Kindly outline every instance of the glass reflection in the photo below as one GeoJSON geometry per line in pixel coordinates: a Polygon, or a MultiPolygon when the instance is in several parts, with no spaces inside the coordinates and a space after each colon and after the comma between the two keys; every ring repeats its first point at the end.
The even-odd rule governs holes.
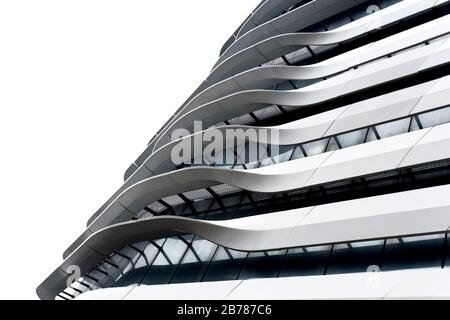
{"type": "Polygon", "coordinates": [[[359,242],[355,242],[347,244],[339,244],[334,246],[330,259],[326,274],[350,273],[353,272],[366,272],[368,267],[374,265],[379,266],[382,251],[384,244],[384,240],[374,240],[376,241],[359,242]]]}
{"type": "Polygon", "coordinates": [[[190,282],[198,282],[200,281],[214,254],[218,246],[206,240],[196,237],[188,249],[181,262],[178,269],[175,274],[171,282],[177,283],[190,282]]]}
{"type": "Polygon", "coordinates": [[[276,250],[278,251],[258,252],[253,252],[249,253],[243,269],[239,276],[239,279],[262,278],[273,277],[277,277],[279,270],[281,266],[281,263],[285,256],[287,250],[276,250]]]}
{"type": "Polygon", "coordinates": [[[326,262],[331,250],[332,245],[327,245],[325,246],[319,246],[303,248],[299,248],[289,249],[287,253],[286,258],[279,276],[284,277],[306,275],[321,275],[325,273],[326,262]]]}
{"type": "Polygon", "coordinates": [[[164,243],[165,239],[160,239],[153,242],[148,242],[142,250],[143,254],[141,254],[134,267],[127,275],[122,285],[123,286],[138,284],[141,282],[146,270],[153,262],[155,258],[158,253],[159,249],[164,243]]]}
{"type": "Polygon", "coordinates": [[[421,123],[424,128],[430,127],[450,122],[450,108],[442,108],[444,109],[440,109],[418,115],[418,117],[421,123]]]}
{"type": "Polygon", "coordinates": [[[397,238],[387,240],[381,268],[383,271],[416,268],[441,267],[442,263],[442,255],[444,247],[445,234],[440,234],[438,235],[433,235],[397,238]]]}
{"type": "Polygon", "coordinates": [[[224,248],[225,247],[220,247],[215,254],[211,263],[202,281],[215,281],[232,280],[236,280],[240,272],[245,260],[247,256],[247,252],[242,252],[224,248]]]}
{"type": "Polygon", "coordinates": [[[183,256],[186,251],[188,242],[193,236],[183,236],[183,238],[179,237],[175,237],[167,238],[161,250],[157,255],[153,263],[147,271],[142,281],[142,284],[163,284],[168,283],[172,276],[178,264],[181,260],[183,256]]]}

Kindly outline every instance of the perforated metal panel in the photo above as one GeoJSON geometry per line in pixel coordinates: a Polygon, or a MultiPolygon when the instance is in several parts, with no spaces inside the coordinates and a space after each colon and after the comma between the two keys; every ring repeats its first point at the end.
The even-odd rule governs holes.
{"type": "Polygon", "coordinates": [[[182,194],[185,196],[189,199],[193,201],[203,199],[207,199],[212,198],[212,196],[209,192],[204,189],[199,189],[197,190],[189,191],[182,194]]]}
{"type": "Polygon", "coordinates": [[[295,64],[299,62],[307,59],[312,57],[312,56],[308,49],[305,47],[293,52],[286,55],[285,56],[286,60],[291,64],[295,64]]]}
{"type": "Polygon", "coordinates": [[[185,201],[181,199],[178,195],[173,195],[166,197],[162,199],[164,202],[173,207],[174,206],[185,203],[185,201]]]}
{"type": "Polygon", "coordinates": [[[227,121],[232,125],[245,125],[250,124],[255,122],[255,120],[248,114],[246,114],[229,120],[227,121]]]}
{"type": "Polygon", "coordinates": [[[260,120],[271,118],[278,115],[282,113],[279,108],[275,105],[271,105],[255,111],[252,113],[260,120]]]}
{"type": "Polygon", "coordinates": [[[222,184],[215,186],[211,187],[212,190],[219,195],[221,195],[233,193],[241,191],[241,189],[227,184],[222,184]]]}
{"type": "Polygon", "coordinates": [[[332,44],[334,45],[326,45],[314,46],[310,46],[310,48],[315,54],[319,54],[330,50],[335,48],[339,45],[335,44],[332,44]]]}
{"type": "Polygon", "coordinates": [[[275,59],[274,59],[261,65],[262,67],[266,66],[279,65],[286,65],[285,61],[280,57],[275,59]]]}

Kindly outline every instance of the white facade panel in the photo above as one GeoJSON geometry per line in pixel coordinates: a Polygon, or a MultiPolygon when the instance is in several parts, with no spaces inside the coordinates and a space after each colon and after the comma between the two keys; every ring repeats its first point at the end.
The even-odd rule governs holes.
{"type": "Polygon", "coordinates": [[[450,269],[426,269],[420,270],[397,271],[373,273],[359,273],[343,275],[314,276],[271,279],[259,279],[203,283],[192,283],[176,285],[156,286],[145,286],[133,287],[129,294],[126,288],[115,288],[98,290],[82,294],[76,299],[99,299],[134,300],[145,299],[164,300],[168,299],[175,300],[195,300],[210,299],[217,300],[225,298],[231,300],[265,300],[278,299],[282,300],[301,299],[305,300],[326,299],[434,299],[450,299],[450,269]]]}

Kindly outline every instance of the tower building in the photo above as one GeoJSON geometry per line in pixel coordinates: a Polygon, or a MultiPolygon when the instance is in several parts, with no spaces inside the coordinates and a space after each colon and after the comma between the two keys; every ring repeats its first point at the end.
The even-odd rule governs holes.
{"type": "Polygon", "coordinates": [[[450,245],[448,238],[450,219],[450,0],[263,0],[225,43],[208,77],[151,139],[143,152],[126,170],[123,184],[90,218],[85,229],[63,254],[63,262],[36,288],[40,299],[338,299],[450,298],[450,245]]]}

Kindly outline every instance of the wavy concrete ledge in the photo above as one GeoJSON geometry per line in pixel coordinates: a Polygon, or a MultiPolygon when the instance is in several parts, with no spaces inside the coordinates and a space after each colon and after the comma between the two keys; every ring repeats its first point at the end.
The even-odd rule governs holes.
{"type": "Polygon", "coordinates": [[[121,223],[102,229],[88,237],[36,290],[41,299],[52,299],[66,287],[66,280],[70,274],[65,273],[69,266],[76,265],[80,267],[82,274],[89,271],[115,250],[129,244],[146,240],[155,239],[187,233],[191,233],[228,248],[245,251],[256,251],[360,240],[412,234],[438,232],[446,231],[450,224],[450,198],[446,196],[450,191],[450,185],[442,186],[342,202],[226,221],[205,221],[180,217],[166,216],[121,223]]]}
{"type": "Polygon", "coordinates": [[[249,18],[245,20],[243,24],[239,28],[236,33],[236,38],[239,38],[244,35],[249,31],[268,21],[273,19],[282,15],[281,12],[285,10],[299,2],[299,0],[266,0],[254,10],[249,18]]]}
{"type": "MultiPolygon", "coordinates": [[[[289,123],[275,127],[264,128],[273,134],[277,130],[279,138],[279,145],[289,145],[306,142],[368,126],[404,117],[409,115],[427,111],[448,105],[447,98],[450,94],[450,76],[442,78],[377,97],[289,123]]],[[[87,226],[123,191],[128,187],[141,180],[152,176],[176,170],[175,165],[170,161],[172,148],[182,140],[189,139],[207,132],[216,131],[223,132],[228,129],[245,129],[247,126],[230,126],[212,129],[174,141],[162,147],[145,159],[141,165],[114,194],[88,221],[87,226]]],[[[225,139],[222,145],[226,145],[225,139]]],[[[253,141],[251,136],[250,141],[253,141]]]]}
{"type": "MultiPolygon", "coordinates": [[[[266,4],[266,2],[271,1],[271,0],[261,0],[260,2],[255,8],[239,26],[233,33],[225,42],[220,49],[219,58],[223,53],[235,40],[240,30],[248,20],[252,18],[254,12],[256,12],[262,6],[266,4]]],[[[274,1],[284,1],[282,0],[272,0],[274,1]]]]}
{"type": "MultiPolygon", "coordinates": [[[[242,35],[226,49],[220,57],[216,65],[221,63],[225,59],[238,52],[254,44],[263,40],[280,34],[294,32],[305,28],[339,13],[340,13],[357,5],[369,1],[367,0],[336,0],[332,1],[326,0],[314,0],[283,15],[277,17],[256,27],[242,35]]],[[[427,1],[436,1],[434,0],[424,0],[427,1]]]]}
{"type": "MultiPolygon", "coordinates": [[[[450,76],[443,78],[384,95],[351,105],[275,127],[264,128],[260,127],[252,127],[252,129],[264,129],[269,131],[271,136],[276,132],[279,138],[278,145],[291,145],[305,142],[375,124],[430,110],[448,105],[446,98],[450,93],[450,76]]],[[[197,136],[215,131],[220,132],[225,138],[222,143],[225,147],[227,143],[225,131],[229,129],[245,129],[250,127],[244,126],[228,126],[211,129],[176,140],[162,147],[145,159],[141,165],[125,182],[104,205],[95,212],[88,221],[87,226],[126,188],[139,181],[152,176],[173,171],[177,169],[170,159],[172,148],[179,143],[187,139],[194,140],[197,136]]],[[[266,140],[259,140],[260,143],[274,144],[266,140]]],[[[259,142],[250,137],[249,141],[259,142]]]]}
{"type": "MultiPolygon", "coordinates": [[[[329,111],[278,126],[265,128],[269,130],[278,129],[280,138],[280,145],[299,143],[321,138],[327,134],[331,135],[398,118],[411,114],[415,104],[419,108],[413,112],[420,112],[447,105],[448,101],[445,98],[450,88],[449,76],[442,78],[383,95],[329,111]],[[293,136],[287,140],[286,136],[293,136]]],[[[155,161],[159,165],[158,154],[163,153],[167,154],[175,142],[171,141],[153,153],[149,146],[127,170],[125,176],[125,185],[133,175],[140,177],[139,171],[141,166],[145,164],[151,172],[157,174],[165,172],[148,163],[155,161]]],[[[214,130],[226,130],[226,128],[244,128],[248,126],[227,126],[218,128],[214,130]]],[[[170,159],[166,156],[165,160],[170,159]]]]}
{"type": "Polygon", "coordinates": [[[222,97],[239,91],[255,89],[265,89],[270,88],[283,81],[290,80],[304,80],[324,78],[363,64],[404,49],[411,46],[421,43],[450,32],[450,16],[443,17],[407,30],[389,37],[342,54],[336,57],[331,58],[323,62],[306,66],[269,66],[252,69],[238,74],[219,82],[208,88],[194,98],[177,114],[178,116],[199,106],[222,97]]]}
{"type": "Polygon", "coordinates": [[[271,193],[282,192],[360,176],[412,166],[417,164],[431,162],[450,158],[450,123],[343,149],[265,167],[245,171],[224,169],[213,167],[192,167],[144,179],[126,189],[109,204],[92,222],[87,229],[64,253],[65,258],[92,234],[101,229],[110,225],[130,220],[149,204],[167,196],[221,184],[228,184],[246,190],[254,192],[271,193]]]}
{"type": "MultiPolygon", "coordinates": [[[[296,50],[302,48],[306,45],[321,44],[325,45],[339,43],[351,39],[360,35],[416,13],[414,10],[421,11],[428,10],[434,6],[440,5],[450,0],[441,1],[436,3],[429,1],[414,0],[414,3],[407,2],[407,8],[392,6],[393,9],[389,8],[378,12],[330,32],[318,33],[309,33],[287,34],[271,38],[235,54],[230,61],[224,61],[223,66],[224,70],[228,71],[235,67],[239,68],[228,75],[231,76],[252,68],[273,59],[296,50]],[[232,59],[236,60],[234,65],[232,59]],[[263,51],[263,55],[259,54],[263,51]]],[[[228,77],[215,70],[215,75],[211,74],[205,82],[196,89],[181,107],[150,141],[148,146],[153,146],[153,142],[160,135],[160,131],[165,129],[173,120],[178,118],[179,114],[189,102],[203,92],[203,90],[228,77]]]]}
{"type": "Polygon", "coordinates": [[[233,34],[225,43],[222,47],[220,51],[220,56],[240,37],[261,24],[280,16],[282,11],[287,9],[291,6],[299,2],[299,0],[263,0],[244,21],[236,30],[233,34]]]}
{"type": "Polygon", "coordinates": [[[293,80],[305,80],[325,78],[364,64],[365,63],[375,60],[446,34],[450,32],[450,16],[444,17],[376,42],[345,53],[339,56],[329,59],[324,62],[308,66],[276,66],[256,68],[239,74],[216,84],[205,90],[183,107],[181,111],[167,123],[165,128],[159,134],[160,138],[156,139],[153,145],[154,150],[159,146],[158,142],[170,131],[172,126],[184,115],[197,108],[206,105],[212,101],[220,102],[222,98],[241,92],[245,92],[250,90],[271,88],[282,81],[293,80]]]}
{"type": "Polygon", "coordinates": [[[170,128],[155,141],[153,148],[154,150],[171,141],[170,133],[179,128],[184,128],[192,133],[194,121],[202,120],[203,127],[207,127],[228,119],[255,111],[265,106],[278,105],[300,108],[310,107],[343,96],[398,79],[448,63],[450,55],[450,41],[446,39],[441,39],[428,45],[404,52],[382,60],[378,60],[362,66],[357,69],[352,69],[328,79],[301,89],[285,91],[269,90],[248,90],[235,93],[193,109],[174,121],[170,128]]]}
{"type": "Polygon", "coordinates": [[[274,59],[302,48],[309,45],[329,45],[338,44],[352,39],[375,30],[379,29],[406,18],[431,9],[438,5],[435,0],[412,0],[408,1],[403,1],[392,6],[367,16],[331,31],[326,32],[308,33],[292,33],[286,32],[266,39],[243,49],[226,58],[222,57],[206,79],[208,86],[212,85],[231,76],[257,66],[274,59]]]}

